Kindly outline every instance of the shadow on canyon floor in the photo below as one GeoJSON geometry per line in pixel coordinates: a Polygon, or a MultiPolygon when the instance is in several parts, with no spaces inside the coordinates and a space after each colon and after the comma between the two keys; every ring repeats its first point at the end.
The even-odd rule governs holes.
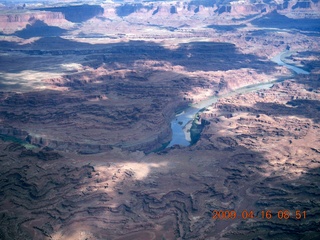
{"type": "Polygon", "coordinates": [[[290,116],[303,117],[311,119],[316,123],[320,123],[320,101],[316,100],[299,99],[295,99],[288,102],[286,104],[291,106],[289,107],[283,104],[271,103],[258,103],[254,106],[258,108],[256,109],[261,109],[261,113],[270,114],[274,115],[275,116],[290,116]]]}
{"type": "Polygon", "coordinates": [[[104,9],[99,5],[93,5],[83,4],[83,5],[59,7],[36,8],[35,10],[45,11],[62,13],[68,21],[76,23],[81,23],[86,21],[96,16],[102,15],[104,13],[104,9]]]}
{"type": "Polygon", "coordinates": [[[44,21],[37,20],[36,21],[32,23],[27,25],[25,29],[18,31],[13,34],[14,35],[18,37],[26,39],[34,37],[57,37],[65,34],[66,32],[67,34],[67,30],[63,29],[59,27],[54,26],[50,26],[43,22],[44,21]]]}
{"type": "MultiPolygon", "coordinates": [[[[92,55],[90,61],[95,63],[95,67],[99,67],[102,63],[111,64],[126,64],[131,67],[137,60],[144,61],[150,60],[170,62],[173,65],[179,65],[184,67],[188,71],[225,71],[234,69],[247,68],[255,69],[259,72],[271,72],[275,70],[276,64],[265,59],[261,59],[251,54],[242,54],[232,43],[202,42],[181,43],[178,48],[171,50],[166,48],[159,44],[153,42],[139,41],[131,41],[127,43],[95,44],[81,43],[57,37],[48,38],[46,37],[29,44],[21,45],[12,42],[0,41],[2,52],[18,52],[36,56],[45,55],[51,55],[53,64],[57,64],[54,60],[54,56],[65,56],[65,60],[70,59],[70,63],[74,63],[74,59],[71,55],[92,55]]],[[[21,70],[26,70],[21,62],[21,70]]],[[[36,69],[26,69],[29,70],[38,70],[36,69]]]]}
{"type": "Polygon", "coordinates": [[[295,29],[303,31],[310,31],[319,32],[320,28],[320,19],[292,19],[280,14],[275,10],[276,11],[274,11],[252,21],[251,22],[252,24],[257,26],[259,27],[270,28],[291,29],[295,29]]]}

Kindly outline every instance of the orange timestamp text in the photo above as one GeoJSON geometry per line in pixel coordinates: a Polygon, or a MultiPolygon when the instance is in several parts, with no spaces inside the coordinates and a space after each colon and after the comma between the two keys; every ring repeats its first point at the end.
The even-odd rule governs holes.
{"type": "Polygon", "coordinates": [[[252,210],[244,210],[238,213],[234,210],[213,210],[212,213],[212,218],[218,220],[218,219],[222,220],[245,219],[251,219],[255,218],[266,219],[268,220],[273,218],[286,220],[290,218],[299,220],[302,219],[306,219],[307,215],[306,211],[297,210],[293,211],[285,210],[278,210],[277,212],[273,212],[270,210],[264,210],[256,212],[252,210]]]}

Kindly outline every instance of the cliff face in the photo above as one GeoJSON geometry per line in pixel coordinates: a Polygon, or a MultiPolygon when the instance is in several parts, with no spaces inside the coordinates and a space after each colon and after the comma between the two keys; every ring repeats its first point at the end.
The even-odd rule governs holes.
{"type": "Polygon", "coordinates": [[[16,22],[22,23],[26,23],[33,19],[37,19],[47,21],[60,20],[65,18],[63,14],[58,12],[55,13],[51,12],[46,12],[44,13],[33,13],[17,14],[11,15],[1,16],[0,20],[1,22],[12,23],[18,23],[16,22]]]}
{"type": "Polygon", "coordinates": [[[99,16],[103,14],[104,10],[101,6],[95,5],[77,5],[79,6],[56,7],[40,8],[36,9],[30,8],[31,9],[21,8],[16,9],[11,13],[5,14],[1,14],[1,8],[0,11],[0,30],[5,34],[11,34],[18,30],[24,29],[29,25],[36,21],[41,21],[50,26],[58,26],[62,28],[67,29],[71,28],[75,23],[80,23],[88,20],[96,16],[99,16]]]}
{"type": "Polygon", "coordinates": [[[107,19],[114,19],[119,20],[122,18],[146,20],[150,20],[153,24],[157,24],[172,20],[179,21],[190,18],[205,20],[211,17],[218,17],[222,15],[227,15],[244,20],[259,14],[269,13],[276,10],[282,14],[295,18],[314,17],[319,17],[320,9],[319,1],[315,0],[307,0],[302,2],[297,0],[285,1],[278,2],[272,1],[267,2],[259,1],[242,1],[238,2],[226,1],[213,1],[161,2],[125,3],[126,4],[112,3],[108,3],[100,5],[85,5],[62,7],[58,7],[31,9],[20,9],[13,11],[16,13],[0,15],[0,28],[4,34],[9,34],[26,27],[32,21],[37,20],[41,21],[50,26],[58,26],[65,29],[70,29],[76,23],[82,23],[94,18],[102,16],[107,19]]]}
{"type": "Polygon", "coordinates": [[[58,26],[64,28],[68,28],[72,26],[72,23],[68,22],[65,18],[64,14],[60,12],[36,12],[32,11],[34,12],[21,12],[14,14],[8,14],[0,15],[0,29],[6,34],[11,34],[15,32],[17,30],[26,28],[29,25],[36,21],[41,21],[48,25],[54,26],[58,26]]]}

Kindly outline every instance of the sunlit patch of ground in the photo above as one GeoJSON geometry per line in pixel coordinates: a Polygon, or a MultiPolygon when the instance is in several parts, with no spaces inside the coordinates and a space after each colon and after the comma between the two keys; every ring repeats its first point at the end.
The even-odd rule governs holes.
{"type": "Polygon", "coordinates": [[[2,90],[8,91],[12,91],[14,90],[20,92],[35,90],[42,90],[47,89],[63,91],[68,89],[64,87],[61,87],[53,86],[42,81],[47,78],[57,78],[61,76],[62,75],[58,73],[42,72],[34,71],[30,70],[26,70],[19,73],[0,73],[0,84],[4,86],[2,90]]]}
{"type": "Polygon", "coordinates": [[[1,54],[1,60],[3,64],[0,68],[0,83],[3,91],[14,91],[23,92],[35,90],[42,90],[47,89],[63,91],[68,89],[65,87],[54,85],[46,80],[59,78],[67,74],[80,72],[85,70],[83,66],[79,61],[79,58],[73,57],[74,63],[70,57],[67,59],[60,56],[29,56],[29,55],[13,53],[14,54],[1,54]]]}

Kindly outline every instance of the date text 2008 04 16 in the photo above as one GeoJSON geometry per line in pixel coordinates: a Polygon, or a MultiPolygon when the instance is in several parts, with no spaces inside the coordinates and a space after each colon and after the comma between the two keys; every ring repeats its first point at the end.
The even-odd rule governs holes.
{"type": "Polygon", "coordinates": [[[306,211],[297,210],[293,211],[285,210],[278,210],[277,212],[273,212],[270,210],[264,210],[256,212],[252,210],[244,210],[240,213],[238,213],[234,210],[213,210],[212,213],[212,218],[217,220],[220,219],[220,220],[247,219],[257,218],[264,219],[271,219],[274,217],[278,219],[282,219],[286,220],[290,218],[296,219],[298,220],[302,219],[306,219],[307,216],[306,211]]]}

